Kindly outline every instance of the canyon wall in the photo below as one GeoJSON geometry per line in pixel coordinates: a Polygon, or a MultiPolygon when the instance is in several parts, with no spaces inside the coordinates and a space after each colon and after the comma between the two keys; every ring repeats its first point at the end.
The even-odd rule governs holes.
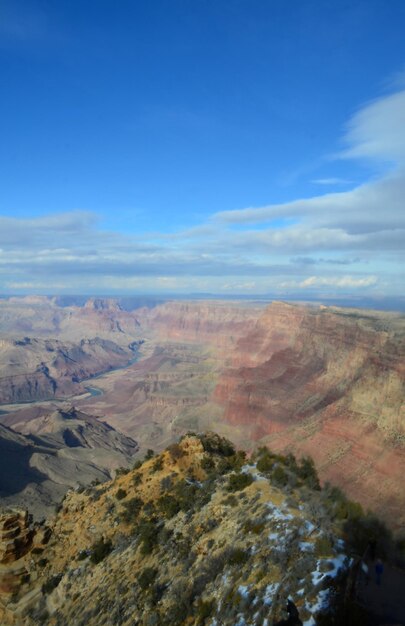
{"type": "Polygon", "coordinates": [[[279,451],[291,450],[299,454],[310,454],[315,460],[323,480],[329,480],[343,487],[350,496],[375,510],[399,527],[405,520],[405,497],[403,479],[405,468],[405,416],[404,395],[405,363],[404,320],[400,316],[297,306],[276,302],[266,309],[253,330],[239,341],[232,357],[232,366],[223,371],[213,396],[224,408],[224,421],[234,429],[234,437],[249,447],[264,443],[279,451]]]}

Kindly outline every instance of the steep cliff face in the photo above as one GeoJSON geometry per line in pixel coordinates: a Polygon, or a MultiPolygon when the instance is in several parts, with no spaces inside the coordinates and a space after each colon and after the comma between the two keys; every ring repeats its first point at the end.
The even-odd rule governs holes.
{"type": "Polygon", "coordinates": [[[152,309],[143,309],[142,313],[138,312],[139,318],[143,327],[151,330],[164,340],[189,341],[201,343],[212,343],[218,347],[228,347],[235,344],[240,337],[246,334],[253,328],[262,308],[253,306],[248,306],[236,303],[218,302],[169,302],[158,306],[152,309]]]}
{"type": "Polygon", "coordinates": [[[336,310],[311,308],[275,303],[267,309],[252,332],[239,340],[233,359],[233,366],[224,372],[215,391],[215,397],[224,407],[224,419],[240,432],[240,439],[263,440],[280,449],[290,448],[312,455],[320,466],[322,478],[336,481],[366,505],[371,505],[388,518],[405,506],[405,495],[400,487],[400,473],[404,468],[405,417],[404,404],[404,366],[405,350],[402,320],[397,317],[389,318],[336,310]],[[389,457],[394,465],[390,468],[389,457]]]}

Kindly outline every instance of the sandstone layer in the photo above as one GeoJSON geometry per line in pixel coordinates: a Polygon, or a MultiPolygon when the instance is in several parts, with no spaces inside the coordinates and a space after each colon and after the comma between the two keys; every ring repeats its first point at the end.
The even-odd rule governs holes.
{"type": "Polygon", "coordinates": [[[239,441],[264,442],[279,450],[291,449],[314,457],[323,479],[339,484],[353,497],[375,510],[398,528],[405,524],[405,493],[401,476],[405,470],[405,420],[404,387],[405,361],[404,320],[399,316],[380,315],[373,313],[294,306],[275,302],[265,311],[252,332],[240,339],[233,355],[233,366],[223,373],[215,391],[215,397],[224,407],[224,420],[232,426],[239,441]]]}

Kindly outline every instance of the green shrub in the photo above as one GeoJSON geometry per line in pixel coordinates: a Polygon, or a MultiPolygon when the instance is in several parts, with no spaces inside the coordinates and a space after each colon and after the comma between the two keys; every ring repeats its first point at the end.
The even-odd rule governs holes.
{"type": "Polygon", "coordinates": [[[272,470],[274,465],[274,457],[267,453],[261,455],[256,464],[257,470],[264,473],[272,470]]]}
{"type": "Polygon", "coordinates": [[[245,564],[249,557],[249,553],[241,548],[233,548],[229,551],[228,558],[228,563],[231,565],[240,565],[245,564]]]}
{"type": "Polygon", "coordinates": [[[145,590],[149,588],[154,582],[157,576],[158,570],[154,568],[148,567],[143,570],[140,574],[138,578],[138,583],[141,589],[145,590]]]}
{"type": "Polygon", "coordinates": [[[231,506],[233,507],[237,506],[238,502],[237,498],[233,495],[232,494],[230,495],[222,501],[222,505],[223,504],[227,506],[231,506]]]}
{"type": "Polygon", "coordinates": [[[157,520],[155,518],[149,519],[143,518],[134,529],[139,538],[140,542],[140,550],[142,555],[146,555],[151,553],[157,544],[157,540],[159,532],[159,528],[157,520]]]}
{"type": "Polygon", "coordinates": [[[155,454],[153,450],[152,449],[148,449],[145,455],[145,460],[148,460],[152,458],[155,454]]]}
{"type": "Polygon", "coordinates": [[[111,552],[112,548],[112,541],[110,540],[104,541],[103,537],[94,544],[91,549],[91,554],[90,559],[93,564],[98,564],[111,552]]]}
{"type": "Polygon", "coordinates": [[[120,476],[125,475],[131,470],[129,468],[121,467],[120,467],[116,469],[116,476],[120,476]]]}
{"type": "Polygon", "coordinates": [[[225,438],[218,435],[214,433],[208,433],[200,436],[200,440],[202,444],[205,451],[210,453],[214,453],[225,457],[235,455],[235,449],[232,443],[225,438]]]}
{"type": "Polygon", "coordinates": [[[204,456],[201,460],[200,464],[202,469],[207,472],[210,472],[215,468],[215,464],[213,460],[210,456],[204,456]]]}
{"type": "Polygon", "coordinates": [[[127,495],[127,493],[124,489],[120,488],[119,488],[116,493],[115,495],[116,499],[120,500],[124,499],[127,495]]]}
{"type": "Polygon", "coordinates": [[[123,503],[125,509],[122,514],[122,518],[124,522],[129,523],[133,522],[138,516],[144,504],[141,498],[135,497],[128,501],[123,503]]]}
{"type": "Polygon", "coordinates": [[[261,520],[247,520],[244,525],[243,528],[245,533],[261,534],[263,531],[265,527],[265,521],[261,520]]]}
{"type": "Polygon", "coordinates": [[[273,470],[271,474],[271,482],[272,482],[277,486],[282,487],[287,485],[288,481],[288,476],[286,472],[281,465],[277,465],[273,470]]]}
{"type": "Polygon", "coordinates": [[[196,609],[196,613],[198,621],[198,624],[204,624],[206,620],[214,615],[216,608],[216,602],[214,599],[208,600],[202,600],[201,597],[198,601],[196,609]]]}
{"type": "Polygon", "coordinates": [[[62,574],[58,574],[53,576],[45,582],[42,586],[42,593],[44,594],[48,594],[52,592],[59,584],[62,578],[62,574]]]}
{"type": "Polygon", "coordinates": [[[236,473],[238,474],[233,474],[229,477],[229,481],[227,487],[226,487],[228,491],[233,492],[245,489],[248,486],[253,482],[253,478],[251,474],[241,473],[236,473]]]}
{"type": "Polygon", "coordinates": [[[137,470],[141,468],[143,464],[143,461],[139,459],[134,463],[133,468],[133,470],[137,470]]]}
{"type": "Polygon", "coordinates": [[[377,538],[379,555],[384,558],[392,549],[393,545],[391,532],[387,528],[384,523],[372,514],[370,513],[361,517],[352,518],[347,520],[344,525],[344,531],[347,544],[351,552],[360,556],[364,554],[370,540],[377,538]]]}
{"type": "Polygon", "coordinates": [[[320,485],[319,480],[313,459],[307,456],[302,458],[298,467],[297,475],[311,488],[316,490],[320,490],[320,485]]]}
{"type": "Polygon", "coordinates": [[[178,443],[174,443],[169,446],[168,447],[167,449],[171,456],[174,460],[177,460],[183,457],[185,453],[183,449],[178,443]]]}
{"type": "Polygon", "coordinates": [[[160,456],[156,458],[156,459],[152,465],[150,472],[153,473],[163,470],[163,458],[160,456]]]}
{"type": "Polygon", "coordinates": [[[135,487],[141,484],[143,480],[143,478],[142,474],[138,473],[135,473],[133,476],[132,481],[135,487]]]}
{"type": "Polygon", "coordinates": [[[180,504],[178,500],[173,496],[168,494],[164,494],[157,500],[157,505],[160,510],[165,516],[165,517],[170,518],[177,514],[180,510],[180,504]]]}

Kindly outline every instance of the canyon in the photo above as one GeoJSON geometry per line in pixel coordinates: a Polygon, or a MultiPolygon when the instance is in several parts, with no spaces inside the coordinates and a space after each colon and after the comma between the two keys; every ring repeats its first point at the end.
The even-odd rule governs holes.
{"type": "Polygon", "coordinates": [[[57,411],[69,411],[73,404],[77,411],[99,418],[138,443],[140,454],[149,448],[160,450],[187,431],[215,430],[249,452],[266,443],[273,450],[313,456],[322,480],[341,486],[349,496],[379,514],[396,531],[405,525],[405,495],[402,482],[405,469],[404,358],[405,319],[402,314],[274,302],[267,306],[261,303],[216,301],[171,302],[126,311],[114,299],[91,299],[83,306],[60,306],[53,298],[17,298],[0,301],[0,365],[1,423],[24,436],[42,436],[46,419],[57,411]],[[97,395],[91,395],[85,385],[96,376],[97,395]]]}

